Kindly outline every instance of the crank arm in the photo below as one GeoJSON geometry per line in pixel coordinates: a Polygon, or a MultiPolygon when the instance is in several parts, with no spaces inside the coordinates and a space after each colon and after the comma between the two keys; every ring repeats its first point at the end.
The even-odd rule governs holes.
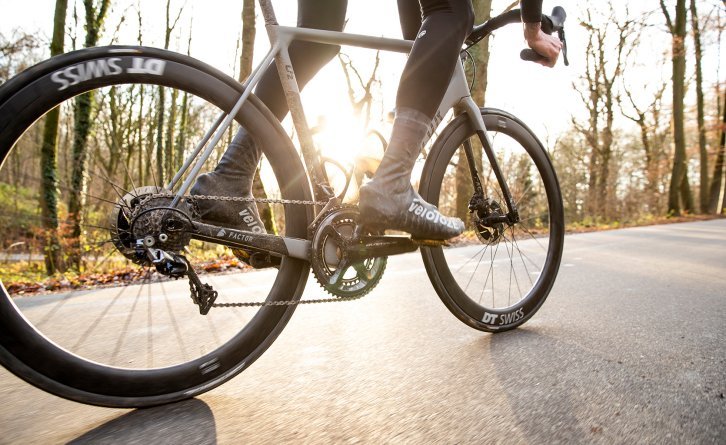
{"type": "Polygon", "coordinates": [[[202,241],[217,243],[232,248],[251,248],[269,253],[276,256],[285,256],[310,261],[311,242],[307,240],[289,237],[285,237],[269,234],[262,234],[238,230],[202,223],[195,223],[195,230],[192,234],[192,238],[202,241]]]}
{"type": "Polygon", "coordinates": [[[346,250],[346,255],[350,262],[356,262],[371,258],[381,257],[407,253],[415,251],[419,248],[420,244],[408,237],[400,236],[365,236],[361,238],[359,243],[351,243],[346,250]]]}

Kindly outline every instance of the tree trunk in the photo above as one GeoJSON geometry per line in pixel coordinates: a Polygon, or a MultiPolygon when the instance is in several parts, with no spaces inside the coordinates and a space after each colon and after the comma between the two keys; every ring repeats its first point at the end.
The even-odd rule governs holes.
{"type": "MultiPolygon", "coordinates": [[[[248,78],[251,73],[253,65],[254,45],[256,35],[255,16],[255,0],[244,0],[242,12],[242,46],[239,61],[239,74],[238,78],[241,83],[248,78]]],[[[274,214],[272,207],[266,203],[257,203],[259,215],[269,233],[277,233],[274,214]]],[[[252,190],[253,196],[257,198],[268,198],[258,168],[253,179],[252,190]]]]}
{"type": "MultiPolygon", "coordinates": [[[[72,158],[73,166],[70,183],[70,194],[68,206],[70,225],[70,236],[71,252],[68,259],[69,265],[77,270],[81,269],[81,230],[87,183],[86,167],[88,138],[92,128],[91,114],[94,106],[94,98],[93,91],[76,97],[74,117],[74,132],[72,152],[72,158]]],[[[92,0],[84,0],[86,28],[85,48],[92,47],[97,45],[110,0],[100,0],[100,4],[97,9],[92,0]]]]}
{"type": "Polygon", "coordinates": [[[165,140],[165,154],[166,164],[165,171],[171,180],[175,172],[174,166],[178,162],[175,158],[175,153],[174,146],[177,118],[177,105],[179,90],[174,89],[171,94],[171,101],[169,111],[169,118],[165,140]]]}
{"type": "Polygon", "coordinates": [[[254,47],[254,43],[256,35],[255,18],[255,0],[244,0],[243,4],[242,17],[243,26],[242,33],[242,47],[239,66],[240,70],[239,75],[239,81],[242,82],[249,76],[252,70],[254,47]]]}
{"type": "MultiPolygon", "coordinates": [[[[157,104],[156,152],[156,185],[163,187],[165,184],[167,174],[171,174],[167,168],[171,163],[171,152],[172,142],[170,139],[169,130],[173,131],[174,122],[170,116],[169,128],[165,128],[166,98],[165,88],[160,86],[158,89],[159,100],[157,104]],[[165,144],[165,130],[167,130],[167,136],[165,144]]],[[[166,5],[166,19],[164,49],[169,49],[171,35],[177,24],[183,10],[182,7],[178,12],[176,17],[172,23],[170,13],[171,0],[167,0],[166,5]]],[[[175,98],[172,94],[172,101],[175,102],[175,98]]],[[[176,106],[173,102],[171,107],[176,106]]]]}
{"type": "Polygon", "coordinates": [[[166,164],[164,145],[163,141],[165,118],[165,88],[160,86],[158,88],[157,117],[156,128],[156,162],[155,185],[163,188],[165,179],[164,174],[164,168],[166,164]]]}
{"type": "MultiPolygon", "coordinates": [[[[476,82],[472,91],[472,97],[477,104],[484,106],[488,79],[488,65],[490,53],[489,48],[489,39],[488,37],[469,50],[476,68],[476,82]]],[[[463,151],[461,151],[456,169],[456,216],[466,222],[469,214],[468,205],[474,193],[470,170],[463,151]]],[[[481,23],[491,18],[491,8],[492,0],[474,0],[472,4],[475,12],[475,23],[481,23]]],[[[482,173],[482,161],[483,157],[482,146],[478,138],[472,138],[472,149],[477,169],[480,174],[482,173]]],[[[469,76],[473,76],[473,72],[468,72],[469,76]]]]}
{"type": "Polygon", "coordinates": [[[668,204],[668,212],[674,215],[681,215],[681,205],[686,203],[689,192],[687,192],[688,184],[684,179],[687,174],[687,159],[685,145],[684,112],[685,80],[686,59],[685,54],[686,20],[686,9],[685,0],[677,0],[675,22],[672,22],[663,0],[660,0],[661,8],[665,15],[672,38],[672,56],[673,110],[674,143],[675,147],[673,166],[670,184],[668,204]]]}
{"type": "Polygon", "coordinates": [[[723,116],[722,122],[720,143],[714,167],[714,171],[710,188],[709,212],[715,214],[720,214],[726,206],[726,199],[723,198],[726,196],[726,172],[724,168],[724,163],[726,140],[726,95],[724,95],[724,105],[722,110],[723,116]]]}
{"type": "Polygon", "coordinates": [[[695,57],[697,108],[698,138],[699,142],[700,172],[700,189],[699,198],[700,210],[703,214],[708,212],[709,198],[709,183],[708,158],[704,110],[703,78],[702,71],[702,48],[700,26],[695,0],[691,0],[690,5],[691,20],[695,53],[695,57]]]}
{"type": "MultiPolygon", "coordinates": [[[[58,215],[58,172],[57,153],[59,120],[60,110],[56,107],[46,115],[41,148],[41,165],[40,169],[42,176],[40,199],[42,222],[46,237],[44,253],[46,272],[49,275],[55,274],[56,270],[64,271],[65,267],[58,235],[59,220],[58,215]]],[[[53,35],[50,47],[52,57],[63,53],[64,46],[65,26],[67,10],[67,0],[56,0],[53,35]]]]}

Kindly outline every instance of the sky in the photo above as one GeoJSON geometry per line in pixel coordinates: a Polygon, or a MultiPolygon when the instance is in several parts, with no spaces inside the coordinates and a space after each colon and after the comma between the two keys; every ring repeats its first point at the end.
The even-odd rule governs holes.
{"type": "MultiPolygon", "coordinates": [[[[584,71],[583,49],[586,42],[585,32],[578,24],[582,19],[581,3],[574,0],[544,1],[544,10],[549,11],[555,5],[562,5],[568,12],[567,31],[571,65],[565,68],[561,58],[556,68],[550,69],[519,60],[519,52],[525,45],[520,26],[513,25],[498,31],[492,40],[487,105],[509,111],[524,120],[546,144],[570,126],[571,116],[582,114],[582,107],[572,85],[584,71]]],[[[236,44],[241,26],[241,0],[172,0],[172,9],[185,8],[179,24],[185,29],[170,48],[185,53],[189,26],[193,19],[193,37],[191,55],[234,76],[236,44]]],[[[309,121],[313,124],[323,115],[332,129],[329,139],[339,144],[344,135],[350,135],[353,122],[344,120],[350,107],[340,65],[334,61],[321,71],[305,90],[303,96],[309,121]]],[[[137,33],[136,4],[142,4],[145,45],[160,46],[163,38],[165,0],[115,0],[101,44],[111,44],[112,29],[120,28],[117,43],[135,44],[137,33]],[[119,26],[123,15],[127,20],[119,26]]],[[[45,37],[50,40],[55,0],[0,0],[0,33],[8,35],[16,28],[45,37]]],[[[399,38],[400,32],[395,2],[391,0],[349,0],[347,32],[399,38]]],[[[667,35],[656,30],[655,39],[648,40],[638,67],[630,68],[639,72],[638,78],[646,91],[649,82],[669,78],[669,65],[660,62],[669,44],[667,35]]],[[[400,72],[406,56],[390,54],[383,57],[380,72],[384,92],[383,109],[392,110],[400,72]]],[[[342,51],[351,56],[355,65],[364,73],[369,73],[375,56],[373,51],[344,47],[342,51]]],[[[285,25],[294,25],[296,20],[296,3],[292,0],[274,0],[278,21],[285,25]]],[[[258,59],[263,56],[267,47],[266,37],[258,14],[258,34],[255,53],[258,59]]],[[[493,0],[493,13],[499,13],[512,2],[508,0],[493,0]]],[[[706,70],[708,78],[715,80],[717,54],[711,54],[712,63],[706,70]]],[[[630,8],[643,10],[648,2],[630,2],[630,8]]],[[[83,16],[81,2],[77,0],[79,16],[83,16]]]]}

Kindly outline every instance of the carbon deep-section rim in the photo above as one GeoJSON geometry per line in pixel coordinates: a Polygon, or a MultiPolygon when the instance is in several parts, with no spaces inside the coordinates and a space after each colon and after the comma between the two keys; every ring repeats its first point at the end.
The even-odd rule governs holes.
{"type": "MultiPolygon", "coordinates": [[[[99,290],[72,291],[66,295],[11,296],[6,285],[11,276],[11,263],[20,257],[6,256],[0,274],[0,363],[21,378],[50,393],[84,403],[114,407],[143,407],[185,399],[212,389],[245,369],[271,345],[291,316],[296,306],[270,306],[247,312],[216,308],[205,318],[191,302],[187,280],[158,282],[145,281],[99,290]],[[74,323],[74,314],[94,310],[99,316],[83,326],[74,323]],[[68,341],[65,337],[78,333],[78,341],[68,341]],[[52,329],[64,320],[64,329],[52,329]],[[123,334],[123,339],[114,341],[114,334],[123,334]],[[165,338],[174,339],[171,344],[162,343],[165,338]]],[[[222,73],[194,59],[167,51],[140,47],[108,47],[83,50],[59,56],[31,68],[0,88],[0,152],[5,170],[11,168],[21,148],[27,130],[42,124],[44,114],[58,105],[72,103],[76,96],[95,89],[101,102],[111,100],[112,93],[128,87],[126,98],[138,93],[142,84],[153,90],[161,86],[177,92],[177,106],[186,95],[199,102],[197,120],[204,123],[207,110],[229,112],[242,91],[241,85],[222,73]]],[[[237,124],[244,125],[262,147],[269,177],[275,179],[280,199],[312,200],[306,173],[288,137],[268,110],[252,95],[236,117],[237,124]]],[[[203,281],[218,280],[221,300],[225,289],[231,299],[245,298],[258,291],[266,301],[299,300],[309,273],[308,262],[285,257],[279,269],[252,271],[234,287],[229,275],[203,277],[203,281]],[[247,281],[265,278],[265,287],[257,290],[247,281]]],[[[306,238],[310,208],[288,205],[277,209],[286,236],[306,238]]],[[[9,184],[0,169],[0,183],[17,191],[20,199],[34,200],[33,188],[9,184]]],[[[102,195],[98,186],[87,195],[102,195]]],[[[13,216],[9,208],[0,210],[7,217],[13,216]]],[[[149,183],[127,185],[131,190],[149,183]]],[[[137,101],[133,112],[143,112],[137,101]]],[[[193,250],[208,253],[207,246],[193,250]]],[[[26,204],[25,213],[33,217],[26,204]]],[[[39,255],[31,251],[28,259],[39,255]]],[[[117,200],[100,197],[112,203],[117,200]]]]}
{"type": "MultiPolygon", "coordinates": [[[[521,220],[513,225],[504,224],[481,228],[470,215],[467,222],[467,231],[455,248],[430,247],[422,248],[422,255],[427,272],[441,300],[456,317],[473,328],[489,332],[500,332],[515,328],[530,319],[543,304],[555,281],[561,259],[564,237],[564,214],[558,180],[546,151],[529,128],[514,116],[496,109],[481,109],[482,116],[493,143],[494,152],[511,192],[521,220]]],[[[457,168],[465,158],[463,147],[464,142],[478,139],[465,114],[453,120],[442,132],[432,148],[422,174],[420,193],[427,201],[437,204],[446,214],[454,214],[455,206],[448,197],[457,186],[457,168]]],[[[487,211],[506,213],[508,209],[503,195],[485,155],[479,154],[477,166],[488,204],[487,211]]],[[[471,174],[464,175],[471,191],[471,174]]]]}

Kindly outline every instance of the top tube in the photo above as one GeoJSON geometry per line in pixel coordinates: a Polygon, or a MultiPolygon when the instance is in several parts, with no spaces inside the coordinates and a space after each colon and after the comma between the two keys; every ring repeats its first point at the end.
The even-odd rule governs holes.
{"type": "Polygon", "coordinates": [[[366,35],[306,28],[271,25],[277,26],[278,36],[281,40],[292,39],[327,44],[351,46],[395,52],[404,53],[409,53],[413,45],[414,41],[381,37],[377,37],[366,35]]]}

